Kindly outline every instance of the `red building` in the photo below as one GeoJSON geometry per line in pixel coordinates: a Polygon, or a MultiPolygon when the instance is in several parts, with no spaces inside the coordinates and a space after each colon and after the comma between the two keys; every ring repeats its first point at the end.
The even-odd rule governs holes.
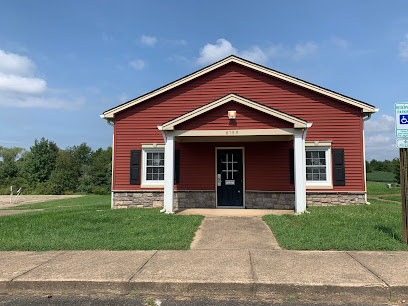
{"type": "Polygon", "coordinates": [[[209,208],[226,207],[293,209],[299,213],[305,211],[307,205],[329,205],[366,203],[366,192],[363,121],[377,110],[374,106],[234,56],[233,55],[149,93],[104,112],[101,117],[114,123],[112,208],[141,207],[159,207],[164,205],[166,212],[172,213],[174,207],[205,207],[209,208]]]}

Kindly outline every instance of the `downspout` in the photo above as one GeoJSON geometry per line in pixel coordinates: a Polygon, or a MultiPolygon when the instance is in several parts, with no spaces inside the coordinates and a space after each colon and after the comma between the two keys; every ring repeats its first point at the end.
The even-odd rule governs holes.
{"type": "MultiPolygon", "coordinates": [[[[165,132],[162,127],[163,126],[157,126],[157,128],[161,131],[163,139],[164,139],[164,142],[166,145],[167,139],[165,132]]],[[[165,207],[164,206],[163,204],[163,208],[159,211],[162,213],[166,211],[165,207]]]]}
{"type": "MultiPolygon", "coordinates": [[[[370,119],[371,119],[371,117],[372,113],[368,113],[366,118],[363,117],[363,169],[364,175],[365,193],[365,203],[369,205],[370,203],[367,199],[367,188],[366,171],[366,166],[365,141],[365,133],[364,128],[365,124],[364,122],[370,119]]],[[[378,112],[379,110],[380,109],[375,109],[375,112],[378,112]]]]}
{"type": "MultiPolygon", "coordinates": [[[[112,173],[111,186],[111,208],[112,210],[114,205],[113,196],[113,190],[112,192],[113,186],[113,182],[114,170],[113,172],[114,166],[114,146],[115,136],[113,131],[112,140],[112,150],[111,165],[112,163],[111,169],[112,173]]],[[[113,127],[114,127],[114,119],[109,119],[104,117],[104,115],[100,115],[100,117],[106,120],[107,124],[113,127]]]]}

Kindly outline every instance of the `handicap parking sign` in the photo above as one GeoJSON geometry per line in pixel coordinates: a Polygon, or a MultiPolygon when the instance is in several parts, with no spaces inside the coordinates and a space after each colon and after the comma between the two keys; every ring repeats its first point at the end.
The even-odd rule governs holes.
{"type": "Polygon", "coordinates": [[[408,148],[408,103],[396,103],[395,106],[395,125],[396,131],[397,147],[402,148],[408,148]]]}

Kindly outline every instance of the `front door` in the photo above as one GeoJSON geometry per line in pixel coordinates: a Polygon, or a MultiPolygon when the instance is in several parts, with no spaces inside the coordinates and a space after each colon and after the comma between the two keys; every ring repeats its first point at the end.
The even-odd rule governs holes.
{"type": "Polygon", "coordinates": [[[242,149],[217,149],[217,176],[216,180],[217,184],[217,200],[218,206],[230,206],[243,207],[243,196],[244,192],[243,187],[243,166],[242,149]]]}

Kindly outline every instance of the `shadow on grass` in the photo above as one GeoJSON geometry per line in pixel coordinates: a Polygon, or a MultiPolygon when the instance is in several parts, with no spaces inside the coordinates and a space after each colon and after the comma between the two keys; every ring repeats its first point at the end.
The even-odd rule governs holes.
{"type": "Polygon", "coordinates": [[[402,238],[402,237],[391,228],[386,226],[383,226],[379,225],[381,226],[376,226],[375,229],[383,233],[388,235],[389,236],[393,239],[399,242],[399,243],[403,243],[402,238]]]}

